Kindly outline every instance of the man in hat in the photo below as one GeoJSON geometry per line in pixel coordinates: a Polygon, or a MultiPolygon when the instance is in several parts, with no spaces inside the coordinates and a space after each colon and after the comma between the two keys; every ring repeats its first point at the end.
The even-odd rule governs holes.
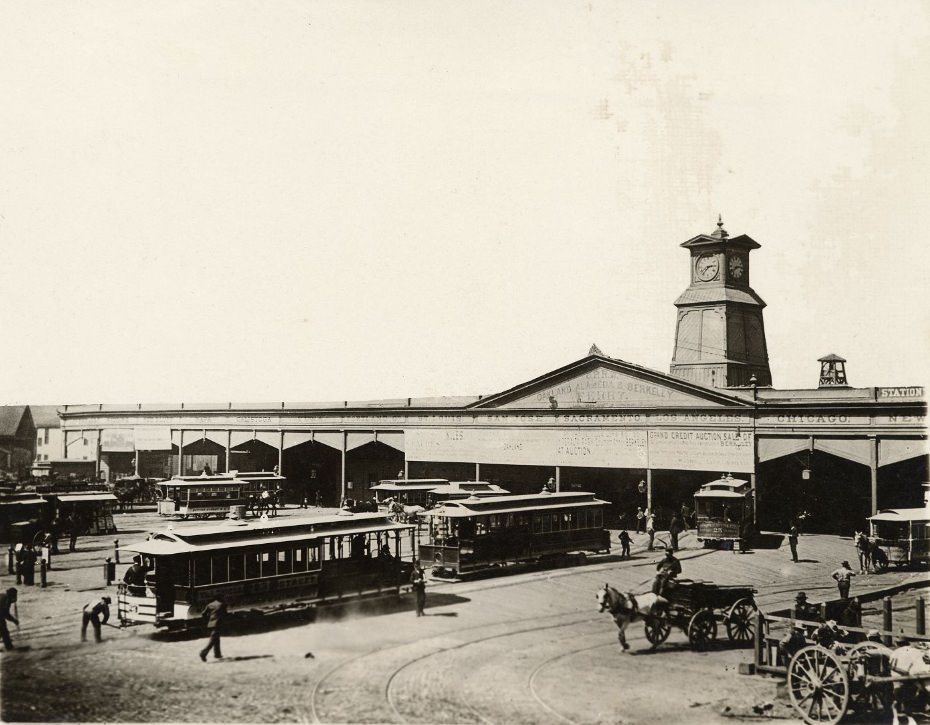
{"type": "Polygon", "coordinates": [[[425,590],[426,583],[424,570],[422,568],[419,561],[415,561],[413,570],[411,576],[411,582],[416,598],[416,612],[418,617],[424,615],[426,597],[425,590]]]}
{"type": "Polygon", "coordinates": [[[124,576],[124,583],[127,585],[129,594],[135,596],[144,596],[145,592],[145,579],[148,569],[143,565],[141,555],[136,554],[133,558],[133,563],[127,570],[124,576]]]}
{"type": "Polygon", "coordinates": [[[799,532],[796,526],[792,525],[789,530],[788,535],[788,540],[793,562],[798,562],[797,548],[799,532]]]}
{"type": "Polygon", "coordinates": [[[646,516],[644,512],[642,507],[638,507],[635,517],[636,517],[636,533],[643,533],[645,524],[646,516]]]}
{"type": "Polygon", "coordinates": [[[851,577],[856,575],[850,567],[849,562],[844,560],[839,568],[832,572],[831,576],[836,580],[841,601],[848,599],[851,581],[851,577]]]}
{"type": "Polygon", "coordinates": [[[783,638],[778,642],[779,651],[783,654],[785,661],[786,665],[798,651],[807,645],[806,632],[805,628],[799,624],[795,624],[783,638]]]}
{"type": "Polygon", "coordinates": [[[814,632],[813,639],[819,645],[827,649],[832,649],[839,639],[847,635],[847,632],[839,628],[835,620],[829,620],[827,621],[822,621],[820,627],[814,632]]]}
{"type": "Polygon", "coordinates": [[[798,619],[811,620],[819,617],[819,608],[815,605],[809,603],[807,597],[806,593],[802,591],[797,594],[795,599],[793,616],[798,619]]]}
{"type": "Polygon", "coordinates": [[[108,595],[104,595],[98,600],[94,600],[84,605],[83,610],[81,634],[81,642],[86,641],[86,632],[88,624],[92,624],[94,631],[95,641],[99,644],[102,640],[101,625],[107,623],[110,615],[110,611],[109,606],[112,600],[108,595]]]}
{"type": "Polygon", "coordinates": [[[216,598],[205,607],[202,616],[207,619],[207,626],[209,633],[209,639],[207,645],[199,653],[200,659],[205,662],[211,649],[213,650],[215,659],[222,659],[221,648],[220,644],[222,629],[228,613],[225,598],[221,595],[217,595],[216,598]]]}
{"type": "Polygon", "coordinates": [[[657,565],[657,573],[654,580],[652,589],[653,593],[662,596],[673,586],[669,583],[676,578],[683,571],[680,562],[674,555],[674,550],[670,547],[665,549],[666,555],[657,565]]]}
{"type": "Polygon", "coordinates": [[[6,650],[12,650],[13,647],[6,621],[11,621],[19,627],[18,619],[10,611],[11,606],[16,603],[18,595],[16,588],[12,587],[7,589],[4,593],[0,593],[0,637],[6,650]]]}

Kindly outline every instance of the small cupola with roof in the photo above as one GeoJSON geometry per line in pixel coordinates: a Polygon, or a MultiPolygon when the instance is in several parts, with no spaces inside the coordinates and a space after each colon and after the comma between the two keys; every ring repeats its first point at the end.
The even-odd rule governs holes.
{"type": "Polygon", "coordinates": [[[848,387],[845,369],[845,359],[832,353],[818,359],[820,366],[819,388],[848,387]]]}
{"type": "Polygon", "coordinates": [[[761,246],[747,235],[731,237],[724,227],[722,216],[718,216],[717,229],[709,235],[698,235],[680,245],[690,251],[690,286],[675,302],[678,312],[674,352],[670,370],[671,375],[696,383],[721,388],[749,385],[753,375],[761,386],[772,385],[762,313],[765,303],[749,285],[750,275],[749,253],[761,246]]]}

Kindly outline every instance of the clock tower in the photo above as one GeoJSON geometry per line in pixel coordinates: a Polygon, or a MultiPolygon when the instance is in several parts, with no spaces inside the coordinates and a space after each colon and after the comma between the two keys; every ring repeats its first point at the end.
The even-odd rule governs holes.
{"type": "Polygon", "coordinates": [[[678,312],[674,352],[670,368],[671,375],[696,383],[719,388],[749,385],[753,374],[759,385],[772,385],[762,314],[765,303],[750,287],[749,252],[761,246],[747,235],[731,238],[724,228],[722,218],[718,218],[717,228],[711,235],[699,235],[681,244],[690,252],[691,279],[689,287],[675,302],[678,312]]]}

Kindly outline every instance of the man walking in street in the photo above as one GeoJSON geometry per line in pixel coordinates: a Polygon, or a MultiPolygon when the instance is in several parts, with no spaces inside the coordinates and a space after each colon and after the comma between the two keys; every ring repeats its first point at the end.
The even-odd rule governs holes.
{"type": "Polygon", "coordinates": [[[416,612],[418,617],[424,615],[425,603],[426,598],[425,591],[425,574],[419,562],[416,560],[411,576],[411,582],[416,598],[416,612]]]}
{"type": "Polygon", "coordinates": [[[836,580],[839,593],[840,599],[844,601],[848,599],[851,581],[851,577],[855,575],[847,561],[843,561],[840,568],[834,571],[831,576],[836,580]]]}
{"type": "Polygon", "coordinates": [[[644,529],[645,518],[645,514],[642,507],[638,507],[636,514],[636,533],[642,533],[644,529]]]}
{"type": "Polygon", "coordinates": [[[222,659],[221,646],[221,638],[222,630],[228,612],[224,597],[218,594],[215,599],[206,606],[202,616],[207,619],[207,628],[209,632],[209,637],[207,645],[199,653],[200,659],[205,662],[211,649],[213,650],[215,659],[222,659]]]}
{"type": "Polygon", "coordinates": [[[89,623],[93,625],[95,641],[99,644],[102,640],[102,624],[107,623],[110,615],[110,611],[109,606],[111,602],[111,598],[106,595],[97,600],[94,600],[84,605],[83,609],[81,633],[81,642],[86,641],[86,631],[89,623]]]}
{"type": "Polygon", "coordinates": [[[6,622],[11,621],[19,627],[18,619],[10,612],[10,608],[16,603],[18,594],[16,588],[10,587],[4,593],[0,593],[0,637],[6,650],[12,650],[13,647],[10,635],[6,622]]]}
{"type": "Polygon", "coordinates": [[[789,530],[788,536],[788,540],[793,562],[798,562],[797,546],[798,542],[798,530],[796,526],[792,525],[789,530]]]}
{"type": "Polygon", "coordinates": [[[627,558],[631,556],[630,550],[631,540],[628,533],[624,528],[618,536],[621,546],[621,558],[627,558]]]}
{"type": "Polygon", "coordinates": [[[648,550],[652,551],[654,547],[655,529],[655,516],[650,512],[646,512],[646,532],[649,537],[648,550]]]}

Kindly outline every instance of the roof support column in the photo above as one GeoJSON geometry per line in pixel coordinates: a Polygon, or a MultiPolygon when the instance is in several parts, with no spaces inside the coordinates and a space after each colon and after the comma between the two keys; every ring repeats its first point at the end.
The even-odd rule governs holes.
{"type": "Polygon", "coordinates": [[[652,469],[647,467],[646,472],[646,483],[647,505],[647,510],[652,513],[652,469]]]}
{"type": "Polygon", "coordinates": [[[278,458],[278,475],[282,476],[284,475],[283,468],[283,461],[284,439],[284,432],[282,429],[279,433],[278,458]]]}
{"type": "Polygon", "coordinates": [[[179,476],[183,475],[183,454],[184,436],[184,432],[183,428],[179,430],[180,435],[178,449],[178,474],[179,476]]]}
{"type": "Polygon", "coordinates": [[[870,487],[871,509],[871,515],[875,515],[878,511],[877,502],[877,483],[878,461],[878,445],[879,441],[877,436],[869,436],[870,448],[870,487]]]}
{"type": "Polygon", "coordinates": [[[101,456],[102,428],[96,430],[96,438],[95,449],[96,453],[95,458],[95,478],[99,480],[101,469],[101,456]]]}
{"type": "Polygon", "coordinates": [[[555,492],[561,492],[560,471],[560,466],[555,466],[555,492]]]}
{"type": "Polygon", "coordinates": [[[480,475],[480,463],[476,462],[475,465],[475,481],[479,481],[481,480],[480,475]]]}
{"type": "Polygon", "coordinates": [[[347,442],[348,432],[344,430],[342,432],[341,459],[341,469],[340,500],[339,505],[341,506],[346,497],[346,466],[347,442]]]}
{"type": "Polygon", "coordinates": [[[225,471],[228,475],[231,467],[231,429],[226,429],[227,437],[225,453],[225,460],[226,462],[225,471]]]}

